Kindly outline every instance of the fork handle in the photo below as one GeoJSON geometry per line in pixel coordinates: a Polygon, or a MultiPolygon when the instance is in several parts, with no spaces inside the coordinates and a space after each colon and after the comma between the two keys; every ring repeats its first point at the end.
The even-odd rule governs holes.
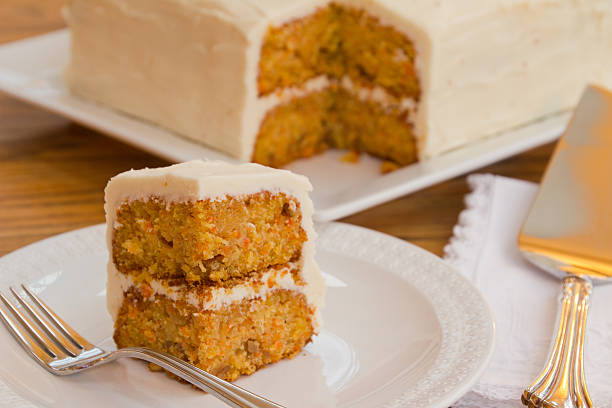
{"type": "Polygon", "coordinates": [[[583,366],[583,347],[586,322],[592,285],[589,279],[571,275],[563,279],[563,291],[560,300],[560,308],[556,334],[553,340],[551,352],[545,367],[534,383],[526,389],[521,397],[523,404],[531,408],[553,408],[557,407],[572,408],[589,408],[593,407],[586,385],[583,366]]]}
{"type": "Polygon", "coordinates": [[[284,408],[282,406],[252,393],[235,385],[221,379],[207,372],[168,354],[159,352],[145,348],[124,348],[118,350],[113,357],[131,357],[147,361],[156,364],[201,389],[216,396],[233,408],[284,408]]]}

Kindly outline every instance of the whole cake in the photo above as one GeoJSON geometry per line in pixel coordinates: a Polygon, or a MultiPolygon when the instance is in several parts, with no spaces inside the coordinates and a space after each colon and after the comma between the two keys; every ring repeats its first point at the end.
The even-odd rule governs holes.
{"type": "Polygon", "coordinates": [[[314,259],[314,233],[311,219],[312,205],[308,195],[311,185],[305,177],[255,164],[232,165],[221,162],[192,161],[163,168],[134,170],[119,174],[110,180],[105,191],[105,208],[107,220],[107,242],[109,250],[107,297],[109,311],[114,321],[114,339],[118,347],[142,346],[170,353],[227,380],[233,380],[242,374],[250,374],[262,366],[297,354],[319,330],[325,285],[314,259]]]}
{"type": "Polygon", "coordinates": [[[400,166],[435,155],[550,114],[573,108],[587,81],[612,87],[612,3],[608,0],[337,0],[332,2],[320,0],[70,0],[66,15],[72,34],[72,57],[67,73],[68,86],[76,94],[148,120],[239,158],[276,167],[333,147],[366,152],[400,166]]]}

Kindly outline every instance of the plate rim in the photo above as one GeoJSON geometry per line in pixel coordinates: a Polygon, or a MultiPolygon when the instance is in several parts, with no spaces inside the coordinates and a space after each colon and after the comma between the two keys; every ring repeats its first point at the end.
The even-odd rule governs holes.
{"type": "MultiPolygon", "coordinates": [[[[472,143],[458,147],[434,158],[412,164],[368,182],[367,189],[357,192],[349,190],[340,195],[334,195],[334,201],[325,205],[315,203],[318,209],[313,218],[321,222],[335,220],[414,192],[557,139],[565,129],[570,116],[570,112],[557,112],[489,136],[472,143]]],[[[203,157],[238,162],[235,158],[155,125],[102,105],[64,93],[54,99],[44,92],[32,85],[24,85],[18,81],[14,83],[2,76],[3,72],[24,76],[22,71],[7,69],[0,63],[0,90],[18,99],[67,118],[111,137],[168,160],[178,162],[203,157]],[[109,122],[98,115],[113,115],[113,121],[109,122]]],[[[44,42],[67,42],[70,32],[65,28],[0,45],[0,58],[2,53],[25,49],[44,42]]],[[[37,76],[25,75],[25,79],[41,82],[37,76]]]]}
{"type": "MultiPolygon", "coordinates": [[[[452,283],[460,286],[461,291],[468,291],[472,302],[476,301],[481,309],[477,314],[481,318],[489,318],[480,322],[480,332],[488,332],[489,336],[485,340],[486,350],[481,350],[477,361],[461,361],[467,364],[469,369],[454,373],[453,377],[461,377],[457,384],[438,394],[426,394],[431,400],[425,405],[419,400],[414,404],[415,395],[410,391],[406,391],[399,397],[387,402],[384,407],[393,408],[414,407],[447,408],[468,392],[482,375],[492,357],[495,343],[495,327],[492,310],[482,294],[470,281],[454,268],[435,255],[409,242],[377,231],[345,223],[332,222],[314,224],[318,235],[317,246],[323,245],[327,251],[349,254],[360,261],[366,261],[382,267],[387,271],[405,280],[424,296],[433,308],[442,329],[442,344],[438,355],[423,377],[418,381],[427,383],[430,379],[426,377],[433,372],[439,373],[449,371],[449,362],[444,360],[445,341],[450,342],[444,337],[450,334],[444,331],[447,321],[441,321],[439,306],[419,285],[427,281],[426,279],[418,281],[407,279],[410,277],[400,271],[411,268],[402,267],[402,262],[409,260],[423,261],[425,265],[432,263],[440,265],[433,270],[441,271],[446,278],[454,279],[452,283]],[[387,264],[374,257],[374,252],[383,248],[398,256],[387,264]],[[356,248],[369,248],[355,253],[356,248]],[[352,239],[339,239],[348,236],[352,239]],[[350,252],[345,252],[349,248],[354,250],[350,252]]],[[[45,252],[39,249],[61,248],[63,242],[69,239],[71,243],[81,241],[82,249],[107,249],[103,238],[105,223],[90,226],[65,232],[34,242],[0,257],[0,268],[5,269],[16,262],[23,261],[33,250],[40,254],[45,252]],[[91,236],[82,240],[72,239],[80,236],[91,236]],[[92,242],[98,247],[92,248],[92,242]]],[[[23,407],[42,407],[23,396],[0,378],[0,395],[9,396],[13,399],[17,398],[23,407]]],[[[24,281],[24,276],[7,276],[5,271],[0,283],[4,286],[10,281],[24,281]]],[[[448,286],[448,282],[445,278],[441,283],[448,286]]],[[[13,266],[9,270],[18,270],[13,266]]],[[[70,252],[76,251],[72,247],[70,252]]],[[[432,384],[437,388],[434,380],[432,384]]]]}
{"type": "MultiPolygon", "coordinates": [[[[463,380],[459,385],[449,392],[444,393],[435,401],[428,405],[424,405],[418,401],[414,401],[413,395],[407,392],[397,399],[386,404],[384,408],[424,408],[447,408],[467,393],[473,387],[484,372],[492,358],[495,346],[495,324],[493,312],[481,291],[456,269],[434,254],[405,240],[374,230],[359,226],[340,222],[316,223],[316,230],[319,235],[318,240],[325,239],[322,245],[333,243],[346,243],[346,241],[332,238],[330,232],[334,232],[338,239],[347,235],[346,230],[349,229],[354,231],[356,235],[370,236],[379,244],[367,246],[371,249],[393,246],[395,250],[400,252],[406,248],[410,248],[410,252],[424,259],[444,265],[445,275],[453,277],[465,285],[479,301],[483,308],[482,312],[488,316],[487,329],[491,331],[488,340],[488,346],[484,352],[482,358],[468,377],[463,380]],[[411,400],[416,403],[412,406],[407,399],[411,400]]],[[[404,279],[418,290],[430,303],[440,321],[438,305],[431,303],[431,299],[415,281],[407,279],[407,276],[396,270],[390,265],[385,265],[385,269],[404,279]]],[[[442,364],[437,364],[441,358],[439,354],[433,366],[429,368],[428,372],[448,369],[442,364]]],[[[370,251],[363,256],[365,261],[373,258],[374,254],[370,251]]],[[[420,380],[427,382],[426,378],[420,380]]],[[[327,245],[326,250],[331,249],[327,245]]],[[[355,256],[354,251],[350,255],[355,256]]],[[[446,322],[440,322],[442,326],[446,322]]]]}

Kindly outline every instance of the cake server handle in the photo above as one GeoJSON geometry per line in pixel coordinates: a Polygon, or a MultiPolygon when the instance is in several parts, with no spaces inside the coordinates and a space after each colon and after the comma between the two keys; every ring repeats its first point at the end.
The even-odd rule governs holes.
{"type": "Polygon", "coordinates": [[[147,361],[156,364],[197,387],[215,396],[233,408],[282,408],[284,407],[217,377],[169,354],[159,352],[145,348],[124,348],[117,350],[114,354],[113,359],[121,357],[131,357],[147,361]]]}
{"type": "Polygon", "coordinates": [[[591,282],[586,278],[570,275],[563,279],[563,289],[556,333],[548,360],[542,372],[531,386],[525,390],[521,397],[523,404],[531,408],[592,408],[592,404],[585,381],[583,361],[583,346],[590,295],[592,288],[591,282]]]}

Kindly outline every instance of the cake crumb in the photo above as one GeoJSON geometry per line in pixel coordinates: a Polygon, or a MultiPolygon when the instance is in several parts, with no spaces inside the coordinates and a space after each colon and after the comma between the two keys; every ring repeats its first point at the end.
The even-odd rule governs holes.
{"type": "Polygon", "coordinates": [[[350,150],[350,151],[341,157],[341,161],[349,163],[355,163],[359,162],[360,158],[360,157],[359,153],[353,150],[350,150]]]}
{"type": "Polygon", "coordinates": [[[381,165],[380,170],[382,174],[387,174],[392,172],[400,168],[400,167],[397,163],[389,161],[383,161],[381,165]]]}

